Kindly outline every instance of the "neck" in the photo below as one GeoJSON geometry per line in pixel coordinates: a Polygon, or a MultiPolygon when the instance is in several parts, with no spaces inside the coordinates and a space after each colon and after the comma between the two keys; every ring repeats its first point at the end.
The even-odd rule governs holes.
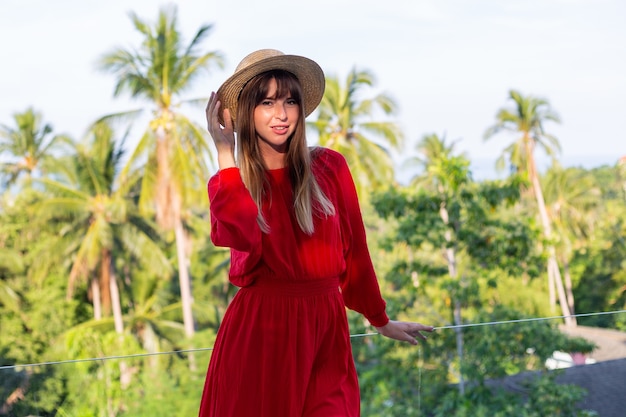
{"type": "Polygon", "coordinates": [[[279,160],[270,159],[272,160],[264,159],[264,161],[265,165],[268,170],[280,169],[285,167],[286,165],[284,158],[279,160]]]}
{"type": "Polygon", "coordinates": [[[278,152],[262,152],[263,161],[267,169],[278,169],[286,167],[286,153],[278,152]]]}

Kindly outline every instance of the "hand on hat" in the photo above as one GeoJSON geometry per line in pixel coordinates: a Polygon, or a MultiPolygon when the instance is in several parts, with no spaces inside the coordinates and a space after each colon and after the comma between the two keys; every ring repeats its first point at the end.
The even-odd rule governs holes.
{"type": "Polygon", "coordinates": [[[225,126],[221,126],[218,119],[218,113],[220,109],[221,102],[217,100],[217,95],[212,91],[206,110],[207,128],[215,144],[218,155],[218,164],[220,169],[223,169],[235,166],[234,154],[235,140],[233,127],[229,109],[224,109],[223,114],[225,122],[225,126]]]}

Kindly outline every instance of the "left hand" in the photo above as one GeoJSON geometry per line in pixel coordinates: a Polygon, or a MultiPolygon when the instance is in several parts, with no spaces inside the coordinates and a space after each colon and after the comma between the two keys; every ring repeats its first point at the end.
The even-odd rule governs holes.
{"type": "Polygon", "coordinates": [[[435,329],[431,326],[427,326],[420,323],[396,321],[391,320],[384,326],[380,327],[376,327],[377,331],[384,336],[401,341],[405,341],[413,345],[418,345],[418,338],[424,341],[428,338],[421,332],[431,332],[435,329]]]}

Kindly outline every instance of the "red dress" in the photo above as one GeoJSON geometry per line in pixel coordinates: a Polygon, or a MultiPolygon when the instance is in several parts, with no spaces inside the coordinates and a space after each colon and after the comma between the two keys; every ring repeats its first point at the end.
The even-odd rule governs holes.
{"type": "Polygon", "coordinates": [[[287,169],[271,170],[267,173],[271,191],[262,209],[270,228],[270,234],[262,233],[256,219],[257,209],[236,168],[223,169],[209,180],[208,189],[212,224],[211,238],[215,245],[231,247],[230,281],[240,288],[227,310],[219,330],[210,362],[199,412],[200,417],[356,417],[360,414],[359,388],[352,355],[345,307],[361,312],[374,326],[384,326],[388,320],[366,243],[365,232],[353,180],[343,156],[334,151],[318,147],[313,154],[312,170],[320,187],[334,205],[336,214],[327,218],[314,216],[315,233],[310,237],[301,231],[294,214],[292,192],[287,169]]]}

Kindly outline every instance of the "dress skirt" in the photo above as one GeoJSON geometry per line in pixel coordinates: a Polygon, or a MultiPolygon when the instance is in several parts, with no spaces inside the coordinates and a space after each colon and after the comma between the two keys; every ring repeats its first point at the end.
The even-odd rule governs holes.
{"type": "Polygon", "coordinates": [[[337,278],[302,280],[290,280],[271,277],[261,277],[253,285],[240,289],[228,307],[219,330],[210,362],[200,408],[199,417],[358,417],[360,413],[360,402],[358,382],[352,354],[345,306],[337,278]]]}

